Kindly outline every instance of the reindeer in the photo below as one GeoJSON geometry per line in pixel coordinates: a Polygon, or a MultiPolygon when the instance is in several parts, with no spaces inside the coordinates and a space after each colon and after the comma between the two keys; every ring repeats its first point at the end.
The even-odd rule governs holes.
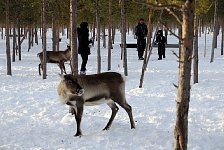
{"type": "MultiPolygon", "coordinates": [[[[68,61],[69,59],[70,61],[71,55],[71,49],[69,45],[68,45],[66,50],[64,51],[47,51],[46,54],[46,63],[57,63],[61,71],[61,74],[63,74],[63,71],[66,75],[65,65],[64,67],[64,62],[68,61]]],[[[39,75],[41,75],[41,72],[40,67],[43,71],[43,52],[41,52],[37,54],[40,60],[39,69],[39,75]]]]}
{"type": "Polygon", "coordinates": [[[132,108],[127,102],[125,96],[125,81],[121,74],[114,72],[108,72],[104,73],[89,75],[77,75],[73,76],[72,74],[61,75],[61,81],[58,87],[58,93],[60,97],[61,102],[68,105],[72,108],[72,112],[75,116],[76,121],[77,125],[77,131],[75,136],[81,136],[82,132],[80,127],[83,111],[84,105],[87,106],[100,105],[98,104],[106,103],[111,108],[112,112],[111,116],[108,123],[103,130],[109,130],[119,108],[117,107],[116,103],[120,105],[121,107],[125,109],[130,119],[131,129],[135,128],[135,125],[132,114],[132,108]]]}

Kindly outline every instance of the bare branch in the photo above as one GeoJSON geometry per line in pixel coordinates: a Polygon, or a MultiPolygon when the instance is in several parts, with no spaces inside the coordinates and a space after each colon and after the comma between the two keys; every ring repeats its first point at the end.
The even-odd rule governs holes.
{"type": "Polygon", "coordinates": [[[181,20],[171,9],[166,7],[165,10],[169,12],[169,14],[173,15],[176,19],[178,23],[180,23],[182,26],[182,21],[181,20]]]}
{"type": "Polygon", "coordinates": [[[133,1],[134,3],[144,5],[152,9],[155,9],[159,10],[167,8],[171,8],[179,10],[182,10],[182,7],[180,5],[170,4],[156,4],[150,3],[138,2],[134,0],[133,1]]]}
{"type": "Polygon", "coordinates": [[[159,20],[159,23],[165,27],[165,29],[166,29],[173,35],[181,41],[183,41],[183,39],[179,36],[177,35],[169,29],[165,23],[161,22],[161,20],[159,20]]]}
{"type": "Polygon", "coordinates": [[[176,54],[173,50],[172,53],[179,59],[180,58],[177,54],[177,52],[176,54]]]}
{"type": "Polygon", "coordinates": [[[173,83],[173,86],[178,89],[178,85],[177,85],[173,83]]]}

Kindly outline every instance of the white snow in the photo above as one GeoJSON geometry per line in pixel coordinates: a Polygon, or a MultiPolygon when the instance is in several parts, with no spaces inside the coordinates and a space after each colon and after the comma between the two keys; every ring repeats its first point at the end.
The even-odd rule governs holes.
{"type": "MultiPolygon", "coordinates": [[[[91,106],[85,107],[81,125],[84,136],[80,137],[74,137],[76,130],[76,125],[74,117],[68,113],[68,107],[60,103],[58,99],[57,88],[60,78],[57,74],[61,72],[56,64],[48,64],[47,69],[48,79],[44,80],[38,74],[38,67],[39,61],[36,54],[41,51],[41,44],[35,46],[27,53],[27,39],[22,45],[22,61],[18,61],[18,56],[12,64],[12,76],[6,76],[5,40],[0,39],[0,110],[0,150],[12,149],[49,150],[55,149],[64,150],[71,150],[76,149],[83,150],[104,149],[159,150],[173,150],[174,136],[173,132],[175,123],[177,89],[172,85],[178,83],[178,64],[176,56],[172,55],[172,50],[178,53],[178,49],[168,49],[166,51],[166,58],[161,61],[157,61],[157,49],[154,47],[145,76],[142,90],[138,88],[141,71],[142,61],[138,61],[136,49],[128,49],[128,75],[126,83],[126,96],[129,103],[132,106],[134,119],[136,123],[136,129],[131,129],[127,113],[120,107],[120,108],[110,130],[106,131],[102,131],[108,121],[111,114],[110,108],[106,105],[91,106]]],[[[204,44],[204,37],[199,38],[199,83],[192,86],[189,113],[189,118],[188,149],[193,150],[224,150],[224,57],[220,55],[220,34],[219,36],[218,47],[215,51],[215,59],[214,63],[210,63],[210,57],[212,34],[208,34],[207,56],[203,58],[204,44]]],[[[117,33],[113,50],[112,51],[112,71],[122,72],[123,70],[120,58],[120,34],[117,33]]],[[[97,68],[96,59],[97,44],[91,49],[91,53],[87,67],[87,74],[96,73],[97,68]]],[[[107,49],[101,47],[102,57],[102,72],[107,71],[107,49]]],[[[51,33],[49,29],[47,40],[47,48],[51,51],[51,33]]],[[[62,50],[66,48],[66,36],[63,36],[60,45],[62,50]]],[[[127,42],[137,42],[130,33],[127,38],[127,42]]],[[[169,36],[168,43],[175,43],[178,41],[173,37],[169,36]]],[[[66,70],[70,73],[70,67],[66,63],[66,70]]],[[[81,62],[79,55],[79,67],[81,62]]]]}

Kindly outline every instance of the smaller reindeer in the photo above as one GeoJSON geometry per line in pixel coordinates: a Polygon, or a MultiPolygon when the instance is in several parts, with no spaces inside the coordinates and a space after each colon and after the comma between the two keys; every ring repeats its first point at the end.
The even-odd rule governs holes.
{"type": "MultiPolygon", "coordinates": [[[[63,71],[66,75],[65,65],[64,67],[64,62],[68,62],[66,61],[70,60],[71,56],[71,49],[69,45],[68,45],[66,50],[64,51],[47,51],[46,54],[46,63],[57,63],[61,71],[61,74],[63,74],[63,71]]],[[[41,52],[37,54],[40,60],[39,69],[39,75],[41,75],[41,72],[40,67],[43,71],[43,52],[41,52]]]]}
{"type": "Polygon", "coordinates": [[[107,105],[111,108],[112,112],[111,116],[107,124],[103,130],[108,130],[110,127],[114,119],[119,108],[117,107],[116,103],[120,105],[121,107],[125,109],[128,114],[130,120],[131,128],[135,128],[135,124],[133,119],[131,106],[127,102],[125,96],[125,81],[120,73],[112,72],[107,72],[105,73],[96,74],[90,75],[78,75],[74,76],[71,74],[65,75],[61,75],[61,81],[58,87],[58,93],[63,103],[69,105],[72,109],[75,116],[76,121],[77,125],[77,131],[75,136],[81,136],[82,134],[80,126],[83,112],[84,106],[89,106],[98,105],[103,103],[107,103],[107,105]]]}

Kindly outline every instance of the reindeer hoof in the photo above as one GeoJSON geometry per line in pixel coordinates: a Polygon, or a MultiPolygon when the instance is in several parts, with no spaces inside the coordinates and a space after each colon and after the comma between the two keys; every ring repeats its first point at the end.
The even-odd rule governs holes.
{"type": "Polygon", "coordinates": [[[73,136],[77,137],[81,137],[82,135],[82,133],[78,132],[73,136]]]}
{"type": "Polygon", "coordinates": [[[108,130],[111,128],[109,127],[105,127],[103,130],[103,131],[108,130]]]}

